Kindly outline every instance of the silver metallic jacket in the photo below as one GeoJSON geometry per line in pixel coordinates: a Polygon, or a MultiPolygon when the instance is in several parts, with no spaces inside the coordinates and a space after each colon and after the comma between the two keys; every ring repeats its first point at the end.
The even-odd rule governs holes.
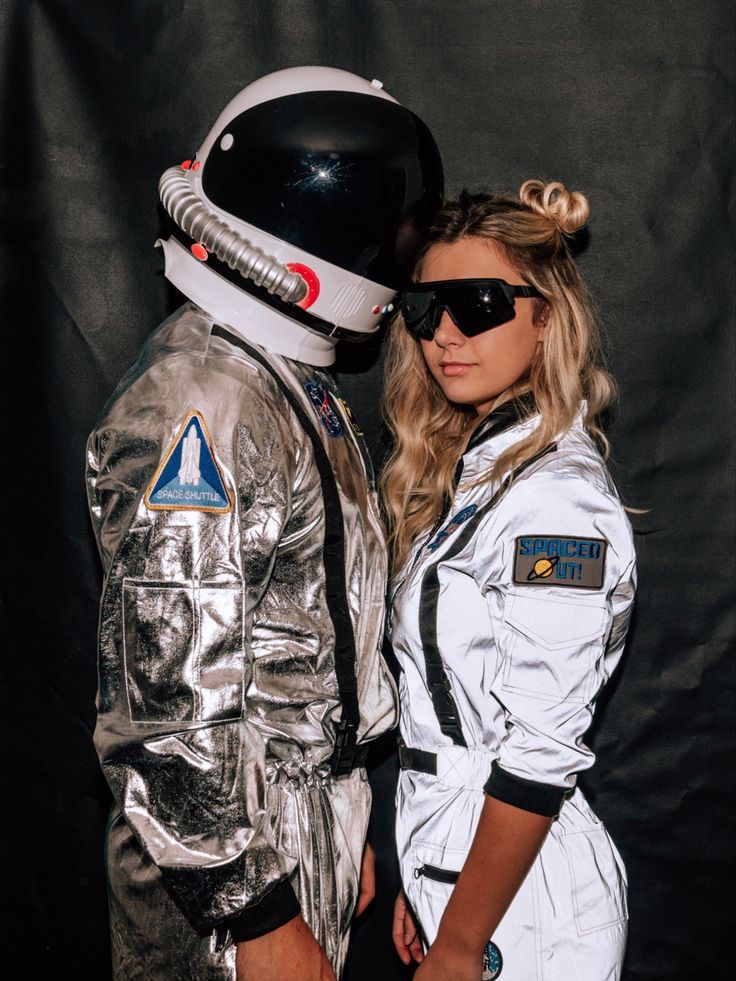
{"type": "Polygon", "coordinates": [[[351,632],[355,645],[360,744],[376,737],[395,722],[396,692],[379,652],[383,631],[386,566],[382,529],[369,465],[356,424],[327,374],[245,344],[189,303],[157,330],[118,389],[88,443],[87,476],[90,507],[105,574],[100,620],[98,722],[94,740],[116,801],[108,843],[113,944],[120,977],[234,977],[234,952],[222,924],[262,898],[274,884],[290,875],[305,916],[335,964],[340,962],[354,901],[370,796],[363,769],[342,777],[330,776],[330,760],[342,711],[335,659],[336,631],[351,632]],[[159,961],[162,946],[176,944],[190,967],[180,975],[159,961]],[[340,528],[324,497],[325,459],[339,494],[340,528]],[[345,536],[342,568],[327,568],[326,538],[345,536]],[[338,624],[333,599],[336,580],[343,591],[349,623],[338,624]]]}

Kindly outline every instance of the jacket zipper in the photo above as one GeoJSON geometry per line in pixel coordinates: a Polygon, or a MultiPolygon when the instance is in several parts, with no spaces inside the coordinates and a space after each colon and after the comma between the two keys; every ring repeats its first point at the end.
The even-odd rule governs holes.
{"type": "Polygon", "coordinates": [[[418,879],[423,876],[431,880],[449,884],[455,884],[459,876],[459,872],[443,869],[429,864],[425,864],[414,870],[414,877],[418,879]]]}

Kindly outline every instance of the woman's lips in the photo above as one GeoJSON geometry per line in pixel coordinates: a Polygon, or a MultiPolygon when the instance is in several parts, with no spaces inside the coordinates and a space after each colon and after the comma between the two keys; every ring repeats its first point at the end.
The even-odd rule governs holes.
{"type": "Polygon", "coordinates": [[[452,377],[464,375],[472,366],[470,363],[456,362],[450,362],[446,363],[440,363],[440,367],[445,377],[452,377]]]}

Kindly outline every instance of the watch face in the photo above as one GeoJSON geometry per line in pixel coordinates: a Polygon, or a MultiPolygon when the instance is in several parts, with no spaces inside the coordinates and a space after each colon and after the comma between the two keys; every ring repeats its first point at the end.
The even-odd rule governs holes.
{"type": "Polygon", "coordinates": [[[502,972],[503,962],[500,950],[492,941],[489,941],[484,949],[483,962],[482,981],[494,981],[502,972]]]}
{"type": "MultiPolygon", "coordinates": [[[[382,285],[393,286],[397,281],[397,234],[404,223],[421,224],[420,212],[430,212],[440,201],[443,185],[442,168],[436,145],[423,123],[408,110],[386,99],[356,93],[319,91],[286,96],[254,106],[230,121],[217,137],[202,168],[203,193],[218,208],[309,253],[382,285]]],[[[412,236],[402,227],[399,246],[412,236]]]]}

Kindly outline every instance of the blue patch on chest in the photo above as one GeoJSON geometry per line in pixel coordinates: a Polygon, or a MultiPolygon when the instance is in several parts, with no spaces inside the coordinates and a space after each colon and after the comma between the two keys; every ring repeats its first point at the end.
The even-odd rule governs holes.
{"type": "Polygon", "coordinates": [[[316,412],[322,426],[331,438],[338,438],[344,436],[344,428],[341,418],[331,403],[329,391],[325,385],[311,378],[303,385],[316,412]]]}
{"type": "Polygon", "coordinates": [[[463,508],[455,514],[445,526],[439,531],[435,537],[426,547],[431,552],[436,551],[444,542],[453,533],[476,513],[478,505],[472,504],[463,508]]]}

